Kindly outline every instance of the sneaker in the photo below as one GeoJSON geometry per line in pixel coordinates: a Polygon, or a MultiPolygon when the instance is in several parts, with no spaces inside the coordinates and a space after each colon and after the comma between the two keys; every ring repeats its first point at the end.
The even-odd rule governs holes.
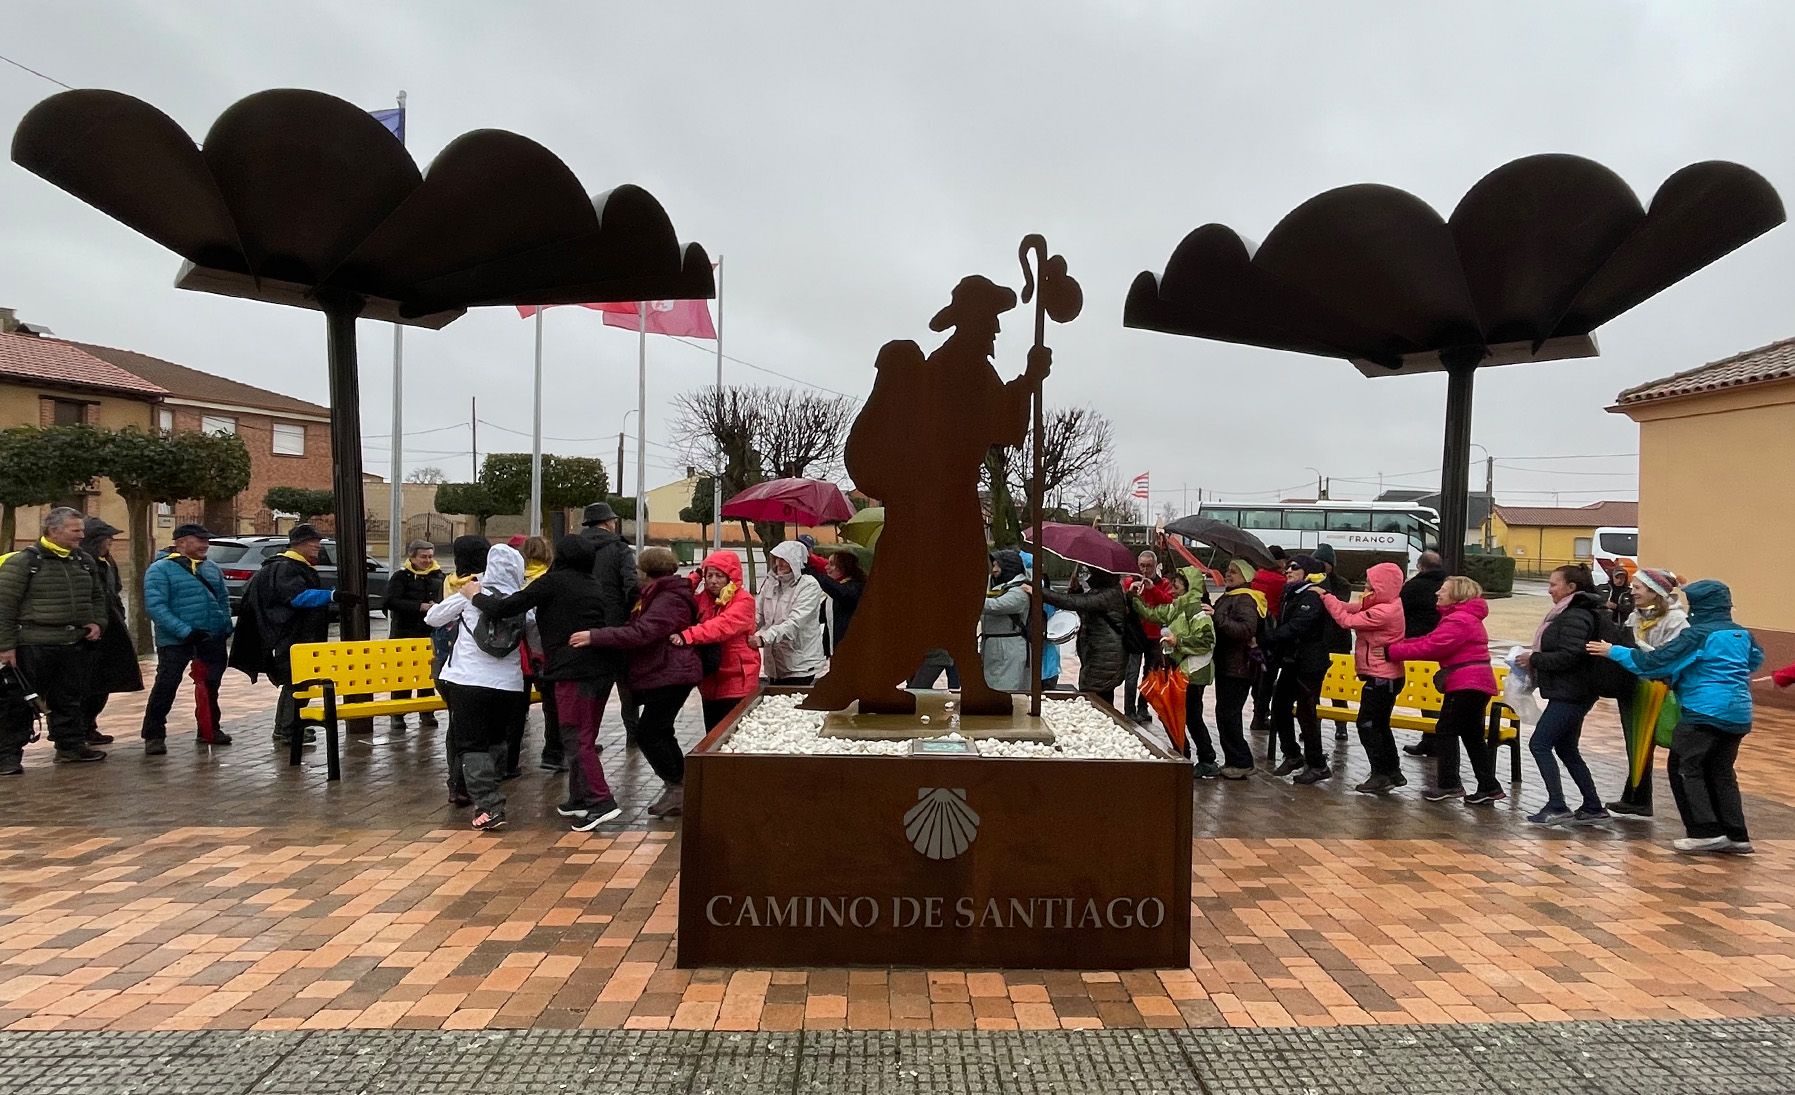
{"type": "Polygon", "coordinates": [[[395,715],[390,718],[389,724],[392,731],[404,733],[408,729],[405,717],[401,715],[395,715]]]}
{"type": "Polygon", "coordinates": [[[1463,787],[1449,788],[1442,788],[1429,786],[1420,793],[1427,802],[1438,802],[1463,797],[1465,793],[1463,787]]]}
{"type": "Polygon", "coordinates": [[[1464,801],[1465,805],[1479,805],[1492,804],[1499,801],[1506,800],[1508,796],[1506,791],[1499,787],[1489,791],[1481,791],[1465,796],[1464,801]]]}
{"type": "Polygon", "coordinates": [[[419,725],[421,729],[433,729],[438,728],[439,723],[434,713],[426,712],[420,715],[419,725]]]}
{"type": "Polygon", "coordinates": [[[1250,767],[1240,767],[1224,766],[1219,773],[1221,779],[1235,781],[1248,779],[1254,769],[1250,767]]]}
{"type": "Polygon", "coordinates": [[[1197,764],[1194,769],[1194,775],[1200,779],[1214,779],[1220,777],[1223,768],[1213,762],[1197,764]]]}
{"type": "Polygon", "coordinates": [[[1330,778],[1333,774],[1330,766],[1324,765],[1317,767],[1306,767],[1294,776],[1293,783],[1308,785],[1330,778]]]}
{"type": "Polygon", "coordinates": [[[451,790],[448,797],[449,804],[456,807],[465,807],[470,806],[474,803],[472,797],[464,791],[451,790]]]}
{"type": "Polygon", "coordinates": [[[1527,817],[1528,823],[1543,826],[1557,826],[1570,821],[1574,815],[1570,810],[1561,808],[1553,808],[1548,806],[1527,817]]]}
{"type": "Polygon", "coordinates": [[[115,741],[114,736],[100,732],[96,730],[89,730],[86,736],[86,743],[91,746],[111,744],[115,741]]]}
{"type": "Polygon", "coordinates": [[[669,785],[655,802],[648,807],[647,811],[650,816],[660,818],[678,816],[683,813],[683,785],[669,785]]]}
{"type": "Polygon", "coordinates": [[[166,742],[164,738],[145,739],[144,746],[144,752],[146,756],[161,756],[167,754],[166,742]]]}
{"type": "Polygon", "coordinates": [[[230,746],[233,742],[233,737],[221,731],[215,731],[211,738],[198,737],[197,741],[201,744],[216,746],[230,746]]]}
{"type": "Polygon", "coordinates": [[[562,817],[587,817],[590,811],[588,807],[578,805],[570,801],[557,804],[556,811],[562,817]]]}
{"type": "Polygon", "coordinates": [[[1288,756],[1273,770],[1273,775],[1281,777],[1305,769],[1305,763],[1300,757],[1288,756]]]}
{"type": "Polygon", "coordinates": [[[1592,809],[1584,807],[1579,807],[1572,816],[1571,824],[1594,824],[1612,820],[1612,816],[1608,810],[1603,808],[1592,809]]]}
{"type": "Polygon", "coordinates": [[[493,831],[505,827],[507,823],[503,812],[489,813],[483,811],[474,818],[471,824],[474,829],[482,831],[493,831]]]}
{"type": "Polygon", "coordinates": [[[1706,838],[1679,838],[1673,841],[1673,846],[1676,851],[1687,854],[1696,854],[1725,851],[1733,842],[1724,835],[1706,838]]]}
{"type": "Polygon", "coordinates": [[[575,818],[571,824],[572,831],[588,832],[607,822],[611,821],[621,816],[622,810],[614,799],[606,798],[597,803],[582,817],[575,818]]]}
{"type": "Polygon", "coordinates": [[[1747,856],[1755,854],[1755,849],[1749,841],[1738,841],[1729,839],[1728,844],[1718,849],[1721,853],[1726,854],[1747,856]]]}
{"type": "Polygon", "coordinates": [[[1384,775],[1373,774],[1369,779],[1354,787],[1355,792],[1363,794],[1374,795],[1386,794],[1395,789],[1394,781],[1389,777],[1384,775]]]}
{"type": "Polygon", "coordinates": [[[1399,771],[1394,773],[1389,777],[1394,787],[1399,788],[1405,787],[1409,784],[1405,775],[1399,771]]]}
{"type": "Polygon", "coordinates": [[[103,761],[107,756],[106,752],[84,745],[71,748],[58,748],[55,753],[55,761],[59,763],[81,763],[103,761]]]}
{"type": "Polygon", "coordinates": [[[1653,817],[1653,810],[1651,806],[1625,802],[1611,802],[1606,804],[1606,808],[1612,814],[1628,817],[1649,818],[1653,817]]]}
{"type": "Polygon", "coordinates": [[[1403,752],[1411,756],[1422,757],[1434,755],[1430,741],[1425,740],[1421,742],[1403,746],[1403,752]]]}
{"type": "Polygon", "coordinates": [[[17,754],[8,754],[0,758],[0,776],[23,774],[22,756],[17,754]]]}

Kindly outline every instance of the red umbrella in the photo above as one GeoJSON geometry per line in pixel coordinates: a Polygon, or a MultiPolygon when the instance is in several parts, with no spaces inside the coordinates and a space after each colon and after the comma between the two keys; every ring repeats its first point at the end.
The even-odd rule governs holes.
{"type": "Polygon", "coordinates": [[[745,489],[726,502],[721,515],[724,519],[768,523],[792,523],[810,526],[846,520],[854,516],[853,506],[839,487],[829,482],[800,478],[787,478],[767,481],[745,489]]]}
{"type": "MultiPolygon", "coordinates": [[[[1136,557],[1132,551],[1093,526],[1055,523],[1043,523],[1042,528],[1042,545],[1046,550],[1063,558],[1117,574],[1132,573],[1136,567],[1136,557]]],[[[1024,529],[1024,538],[1032,540],[1032,529],[1024,529]]]]}

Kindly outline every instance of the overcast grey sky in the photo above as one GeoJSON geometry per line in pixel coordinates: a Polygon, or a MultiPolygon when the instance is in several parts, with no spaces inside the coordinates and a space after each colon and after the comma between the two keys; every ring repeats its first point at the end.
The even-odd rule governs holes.
{"type": "MultiPolygon", "coordinates": [[[[593,192],[629,181],[663,201],[681,235],[725,256],[726,349],[731,355],[838,391],[864,396],[878,346],[900,336],[934,346],[925,324],[966,272],[1018,285],[1017,239],[1042,230],[1086,289],[1084,316],[1051,334],[1057,358],[1048,402],[1091,404],[1117,420],[1119,471],[1152,471],[1159,504],[1187,485],[1244,497],[1303,492],[1312,465],[1335,477],[1335,495],[1371,496],[1377,485],[1438,485],[1442,378],[1364,379],[1346,363],[1123,329],[1122,296],[1140,269],[1159,269],[1184,232],[1214,220],[1257,240],[1302,199],[1340,184],[1373,180],[1411,190],[1445,213],[1479,176],[1518,155],[1564,150],[1607,163],[1647,201],[1667,174],[1697,159],[1737,159],[1794,195],[1795,4],[1765,3],[970,3],[637,3],[183,3],[7,3],[3,54],[74,86],[117,89],[156,104],[197,136],[236,98],[270,86],[314,87],[376,109],[409,92],[411,151],[422,162],[471,127],[516,129],[559,153],[593,192]]],[[[1633,453],[1635,427],[1604,409],[1623,387],[1794,334],[1795,230],[1782,227],[1599,330],[1600,359],[1483,371],[1473,438],[1498,457],[1497,492],[1511,503],[1632,496],[1631,458],[1571,461],[1551,478],[1540,455],[1633,453]]],[[[0,303],[66,337],[126,347],[321,402],[326,400],[322,319],[315,313],[173,290],[174,256],[9,163],[0,170],[0,303]]],[[[532,329],[511,310],[489,309],[406,339],[408,463],[469,475],[468,396],[480,398],[483,451],[528,450],[532,329]]],[[[546,431],[551,451],[615,457],[616,435],[635,400],[635,337],[578,308],[548,314],[546,431]]],[[[663,339],[650,339],[649,486],[676,476],[666,414],[673,394],[710,381],[711,354],[663,339]]],[[[369,470],[386,471],[391,328],[362,324],[362,385],[369,470]]],[[[13,120],[56,87],[0,64],[0,116],[13,120]]],[[[999,370],[1018,373],[1031,331],[1020,309],[999,344],[999,370]]],[[[731,364],[729,382],[784,382],[731,364]]]]}

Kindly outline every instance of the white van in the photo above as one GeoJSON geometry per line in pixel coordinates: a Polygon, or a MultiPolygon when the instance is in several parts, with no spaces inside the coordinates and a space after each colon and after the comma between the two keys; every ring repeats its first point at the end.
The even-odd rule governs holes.
{"type": "Polygon", "coordinates": [[[1601,527],[1594,530],[1590,548],[1592,572],[1597,575],[1606,574],[1611,564],[1617,560],[1624,560],[1636,570],[1638,565],[1638,543],[1639,533],[1637,527],[1601,527]]]}

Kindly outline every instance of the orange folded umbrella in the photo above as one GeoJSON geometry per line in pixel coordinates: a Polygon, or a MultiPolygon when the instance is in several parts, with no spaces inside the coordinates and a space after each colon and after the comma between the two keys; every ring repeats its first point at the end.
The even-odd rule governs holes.
{"type": "Polygon", "coordinates": [[[1173,745],[1182,754],[1186,749],[1185,704],[1189,681],[1176,669],[1168,667],[1152,670],[1140,686],[1140,693],[1159,717],[1173,745]]]}

